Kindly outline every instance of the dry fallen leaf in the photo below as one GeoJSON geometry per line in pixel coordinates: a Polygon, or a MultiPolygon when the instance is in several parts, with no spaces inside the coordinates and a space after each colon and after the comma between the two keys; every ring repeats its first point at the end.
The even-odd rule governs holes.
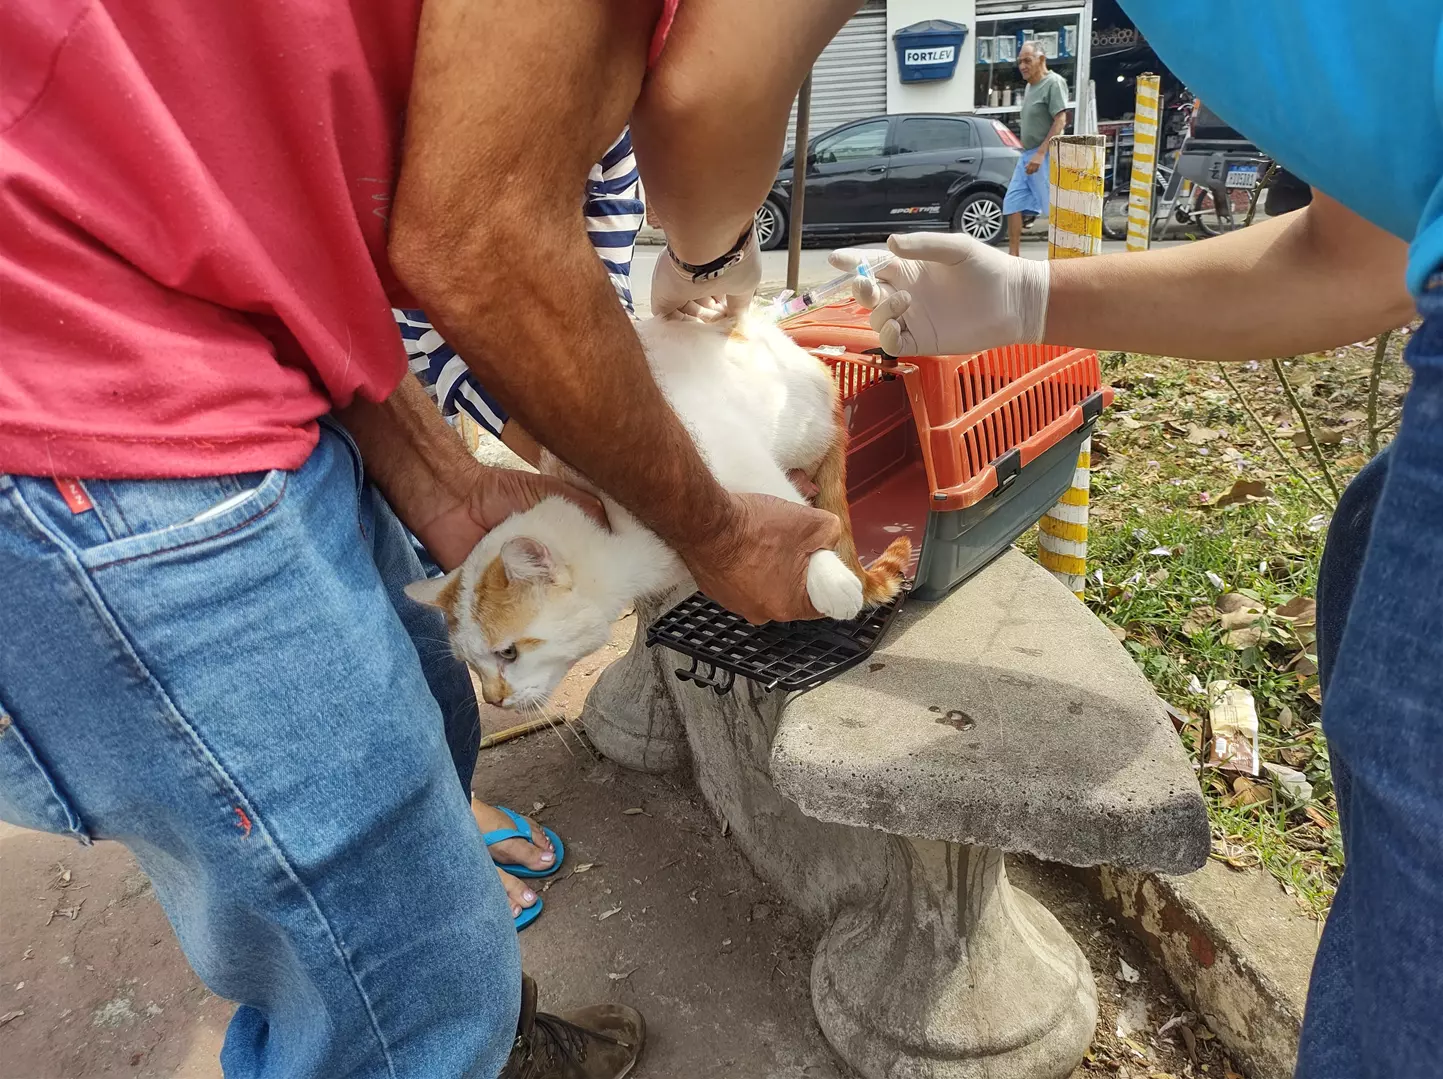
{"type": "Polygon", "coordinates": [[[1190,636],[1201,632],[1213,623],[1213,614],[1209,609],[1200,607],[1192,610],[1183,620],[1181,626],[1181,633],[1190,636]]]}
{"type": "Polygon", "coordinates": [[[1218,431],[1197,425],[1191,425],[1187,432],[1185,441],[1191,444],[1199,445],[1216,440],[1222,434],[1218,431]]]}
{"type": "Polygon", "coordinates": [[[1331,823],[1323,812],[1315,806],[1310,805],[1305,808],[1306,815],[1320,828],[1326,830],[1331,828],[1331,823]]]}
{"type": "Polygon", "coordinates": [[[1249,481],[1240,479],[1234,483],[1230,491],[1219,498],[1211,505],[1215,508],[1220,508],[1236,504],[1244,504],[1264,499],[1270,498],[1272,493],[1263,481],[1249,481]]]}
{"type": "Polygon", "coordinates": [[[604,921],[622,910],[622,905],[619,904],[614,907],[599,913],[597,917],[599,921],[604,921]]]}
{"type": "Polygon", "coordinates": [[[639,966],[621,973],[612,972],[607,974],[610,981],[619,981],[627,979],[637,970],[639,970],[639,966]]]}
{"type": "Polygon", "coordinates": [[[632,808],[627,808],[622,811],[622,815],[646,815],[646,811],[640,807],[630,807],[632,808]]]}
{"type": "Polygon", "coordinates": [[[1237,593],[1226,593],[1218,597],[1215,606],[1217,611],[1224,614],[1246,607],[1256,606],[1256,602],[1250,598],[1237,593]]]}
{"type": "Polygon", "coordinates": [[[1263,618],[1264,612],[1259,608],[1250,604],[1245,606],[1232,609],[1221,615],[1219,619],[1219,624],[1224,631],[1232,631],[1253,626],[1263,618]]]}
{"type": "Polygon", "coordinates": [[[579,874],[585,873],[591,870],[595,867],[596,863],[584,863],[574,867],[571,872],[572,876],[579,874]]]}
{"type": "Polygon", "coordinates": [[[1258,645],[1261,641],[1264,632],[1262,628],[1257,626],[1247,626],[1227,632],[1224,636],[1224,640],[1227,645],[1237,650],[1241,650],[1258,645]]]}
{"type": "Polygon", "coordinates": [[[25,1014],[24,1010],[13,1010],[0,1015],[0,1026],[4,1026],[12,1021],[24,1016],[25,1014]]]}
{"type": "Polygon", "coordinates": [[[1138,970],[1132,967],[1123,959],[1119,958],[1120,972],[1120,978],[1126,983],[1133,984],[1138,982],[1140,978],[1138,970]]]}
{"type": "Polygon", "coordinates": [[[1317,657],[1304,650],[1297,654],[1287,665],[1300,676],[1309,677],[1318,674],[1317,657]]]}
{"type": "Polygon", "coordinates": [[[1256,783],[1244,776],[1238,776],[1234,782],[1234,795],[1229,801],[1230,806],[1239,807],[1271,800],[1270,786],[1256,783]]]}
{"type": "Polygon", "coordinates": [[[1301,623],[1316,623],[1316,603],[1314,599],[1302,596],[1295,596],[1286,603],[1274,609],[1274,615],[1301,623]]]}

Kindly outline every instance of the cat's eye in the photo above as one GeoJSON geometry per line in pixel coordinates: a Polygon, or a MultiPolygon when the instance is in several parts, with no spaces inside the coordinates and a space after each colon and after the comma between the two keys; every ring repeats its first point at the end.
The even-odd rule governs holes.
{"type": "Polygon", "coordinates": [[[501,649],[495,651],[495,655],[503,662],[512,662],[516,660],[518,656],[518,651],[516,646],[513,644],[501,649]]]}

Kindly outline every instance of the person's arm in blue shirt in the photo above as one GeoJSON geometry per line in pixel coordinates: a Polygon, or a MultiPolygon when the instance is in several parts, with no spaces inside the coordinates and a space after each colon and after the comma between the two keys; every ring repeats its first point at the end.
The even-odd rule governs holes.
{"type": "MultiPolygon", "coordinates": [[[[1045,262],[1009,257],[964,234],[895,234],[887,245],[899,258],[854,286],[886,351],[894,355],[961,354],[1019,342],[1038,342],[1209,360],[1245,360],[1304,354],[1355,342],[1410,321],[1415,308],[1405,283],[1408,245],[1317,191],[1308,208],[1207,240],[1169,248],[1045,262]]],[[[856,248],[833,253],[833,265],[849,269],[868,254],[856,248]]]]}
{"type": "Polygon", "coordinates": [[[1170,248],[1052,263],[1045,340],[1083,346],[1215,360],[1243,360],[1302,354],[1362,340],[1412,319],[1415,307],[1405,284],[1408,245],[1318,191],[1310,205],[1302,210],[1201,242],[1170,248]]]}

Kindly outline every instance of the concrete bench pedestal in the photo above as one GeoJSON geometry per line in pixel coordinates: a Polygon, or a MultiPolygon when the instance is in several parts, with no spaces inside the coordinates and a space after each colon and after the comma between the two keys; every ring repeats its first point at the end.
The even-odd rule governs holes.
{"type": "MultiPolygon", "coordinates": [[[[759,873],[822,929],[812,969],[813,1006],[828,1040],[849,1065],[866,1076],[1064,1076],[1077,1065],[1091,1040],[1098,1006],[1090,970],[1079,949],[1048,911],[1007,881],[1005,851],[1024,851],[1064,863],[1188,871],[1205,862],[1210,839],[1201,795],[1161,704],[1112,635],[1044,570],[1011,551],[939,604],[909,603],[871,661],[790,702],[740,679],[726,697],[674,679],[681,657],[637,643],[593,688],[583,717],[599,748],[622,764],[655,771],[661,761],[690,766],[701,791],[759,873]]],[[[638,608],[640,627],[678,598],[638,608]]]]}

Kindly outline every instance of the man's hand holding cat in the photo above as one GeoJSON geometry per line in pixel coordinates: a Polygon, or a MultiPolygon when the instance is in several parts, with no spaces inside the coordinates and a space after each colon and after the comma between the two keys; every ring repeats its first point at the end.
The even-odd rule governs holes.
{"type": "Polygon", "coordinates": [[[468,483],[453,489],[453,495],[437,507],[435,516],[424,522],[410,526],[437,564],[448,571],[461,564],[484,535],[511,515],[525,511],[548,497],[558,496],[574,502],[602,526],[607,526],[607,517],[601,503],[595,496],[556,478],[522,470],[478,466],[468,483]]]}
{"type": "Polygon", "coordinates": [[[753,623],[819,618],[805,590],[810,554],[823,549],[835,549],[841,537],[841,524],[833,514],[763,494],[731,494],[732,519],[704,550],[681,552],[700,589],[719,604],[753,623]]]}

